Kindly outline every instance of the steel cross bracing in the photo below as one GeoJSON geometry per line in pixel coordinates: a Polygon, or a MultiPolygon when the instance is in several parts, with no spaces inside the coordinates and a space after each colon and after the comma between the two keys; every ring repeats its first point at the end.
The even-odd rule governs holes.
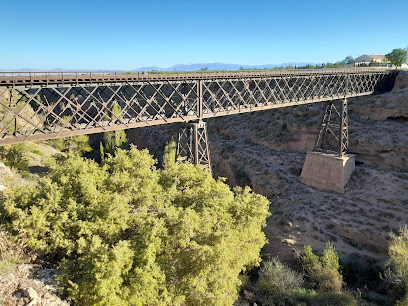
{"type": "Polygon", "coordinates": [[[9,78],[0,74],[0,145],[117,130],[176,122],[188,122],[208,118],[296,105],[341,99],[349,97],[365,95],[388,89],[398,71],[379,69],[344,69],[342,70],[315,70],[311,72],[256,74],[248,73],[244,75],[238,73],[218,74],[191,74],[181,77],[161,75],[147,78],[130,76],[100,77],[93,75],[86,77],[64,75],[58,78],[22,77],[16,81],[17,77],[9,78]],[[116,115],[111,111],[116,103],[122,113],[116,115]]]}
{"type": "Polygon", "coordinates": [[[335,153],[340,157],[347,153],[348,149],[348,124],[347,99],[340,100],[340,108],[339,106],[336,108],[334,101],[327,102],[327,104],[318,136],[314,150],[319,152],[331,154],[335,153]]]}
{"type": "Polygon", "coordinates": [[[186,161],[191,163],[195,165],[201,165],[206,168],[211,172],[210,152],[209,149],[207,131],[206,123],[202,121],[198,121],[200,122],[184,123],[180,124],[178,135],[176,157],[177,161],[186,161]]]}
{"type": "MultiPolygon", "coordinates": [[[[347,97],[340,101],[340,106],[339,111],[335,106],[335,101],[328,101],[322,121],[321,128],[319,132],[314,151],[330,154],[336,153],[341,158],[348,152],[348,106],[347,97]]],[[[349,77],[345,81],[345,96],[348,96],[350,82],[349,77]]]]}

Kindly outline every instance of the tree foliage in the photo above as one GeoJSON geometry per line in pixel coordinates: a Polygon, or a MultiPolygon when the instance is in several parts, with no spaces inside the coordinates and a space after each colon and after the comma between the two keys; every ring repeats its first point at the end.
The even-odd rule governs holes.
{"type": "Polygon", "coordinates": [[[400,66],[407,61],[407,50],[401,49],[394,49],[388,54],[386,54],[386,59],[394,65],[399,66],[400,66]]]}
{"type": "MultiPolygon", "coordinates": [[[[120,148],[121,149],[125,149],[127,146],[128,141],[126,137],[126,134],[124,130],[118,130],[110,132],[105,132],[104,134],[105,152],[110,154],[114,153],[116,149],[120,148]]],[[[115,122],[119,119],[123,119],[122,114],[121,116],[121,111],[117,103],[114,103],[112,108],[111,121],[115,122]]]]}
{"type": "Polygon", "coordinates": [[[340,292],[343,284],[343,279],[340,273],[339,257],[338,256],[333,245],[331,243],[327,243],[327,246],[323,253],[323,256],[320,257],[314,254],[312,248],[309,246],[305,246],[302,257],[303,266],[306,273],[310,281],[316,289],[323,291],[334,292],[340,292]]]}
{"type": "Polygon", "coordinates": [[[232,190],[221,179],[215,180],[208,171],[199,166],[175,163],[173,158],[166,159],[165,170],[155,169],[155,162],[146,150],[140,151],[132,147],[129,151],[117,150],[115,156],[106,157],[102,165],[71,154],[64,160],[60,159],[51,164],[49,177],[42,179],[39,186],[20,189],[3,203],[8,228],[17,235],[26,237],[28,245],[32,248],[61,261],[59,265],[61,284],[69,298],[82,305],[231,305],[237,297],[237,289],[240,284],[239,273],[259,264],[259,253],[266,240],[261,230],[268,215],[268,202],[265,197],[252,193],[249,188],[236,188],[232,190]]]}
{"type": "Polygon", "coordinates": [[[86,135],[78,135],[80,136],[68,137],[54,139],[50,142],[52,146],[59,150],[63,152],[68,152],[81,155],[84,153],[92,151],[92,149],[89,144],[89,137],[86,135]]]}
{"type": "Polygon", "coordinates": [[[341,62],[344,64],[352,64],[356,61],[355,60],[351,55],[347,56],[346,56],[344,60],[341,62]]]}
{"type": "Polygon", "coordinates": [[[18,170],[24,175],[28,173],[29,171],[29,164],[27,159],[25,156],[25,151],[27,151],[26,146],[23,142],[22,144],[16,144],[9,147],[4,146],[0,146],[0,159],[5,162],[3,163],[6,165],[10,167],[18,170]]]}

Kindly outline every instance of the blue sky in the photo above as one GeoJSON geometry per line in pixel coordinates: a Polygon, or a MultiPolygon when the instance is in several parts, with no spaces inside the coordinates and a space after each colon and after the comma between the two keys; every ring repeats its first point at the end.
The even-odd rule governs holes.
{"type": "Polygon", "coordinates": [[[408,0],[380,1],[329,1],[271,1],[211,1],[194,0],[184,1],[136,1],[38,0],[34,1],[0,0],[0,70],[27,68],[50,69],[58,68],[71,69],[121,69],[128,70],[144,66],[168,67],[175,64],[202,63],[218,62],[250,65],[261,64],[278,64],[286,62],[313,62],[317,63],[341,60],[348,55],[355,57],[364,54],[386,54],[394,48],[408,47],[408,0]]]}

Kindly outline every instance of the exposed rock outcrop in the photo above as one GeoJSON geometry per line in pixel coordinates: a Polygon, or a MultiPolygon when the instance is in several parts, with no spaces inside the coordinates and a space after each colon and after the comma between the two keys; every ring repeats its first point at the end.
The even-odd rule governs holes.
{"type": "Polygon", "coordinates": [[[14,175],[10,168],[6,166],[3,162],[0,162],[0,192],[4,192],[7,190],[7,186],[10,182],[12,179],[14,175]]]}
{"type": "Polygon", "coordinates": [[[394,86],[393,89],[401,89],[408,88],[408,72],[406,69],[405,71],[401,71],[397,76],[395,80],[394,86]]]}
{"type": "Polygon", "coordinates": [[[57,271],[53,269],[46,269],[34,264],[21,264],[11,272],[4,275],[0,275],[0,305],[8,306],[9,305],[18,306],[22,305],[29,306],[66,306],[70,304],[62,299],[58,296],[58,287],[54,277],[57,271]]]}

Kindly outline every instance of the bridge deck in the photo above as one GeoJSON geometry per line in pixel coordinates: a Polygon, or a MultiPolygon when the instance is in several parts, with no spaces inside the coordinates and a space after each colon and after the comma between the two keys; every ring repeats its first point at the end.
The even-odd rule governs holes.
{"type": "Polygon", "coordinates": [[[144,81],[200,80],[213,79],[246,78],[257,78],[277,76],[300,76],[321,75],[340,74],[363,73],[391,71],[387,68],[377,67],[372,68],[323,69],[265,70],[254,71],[204,72],[171,72],[167,73],[155,72],[132,72],[128,73],[120,72],[42,72],[0,72],[0,87],[3,86],[11,87],[16,86],[29,86],[40,85],[44,86],[55,85],[61,86],[71,84],[92,84],[129,82],[144,81]]]}

